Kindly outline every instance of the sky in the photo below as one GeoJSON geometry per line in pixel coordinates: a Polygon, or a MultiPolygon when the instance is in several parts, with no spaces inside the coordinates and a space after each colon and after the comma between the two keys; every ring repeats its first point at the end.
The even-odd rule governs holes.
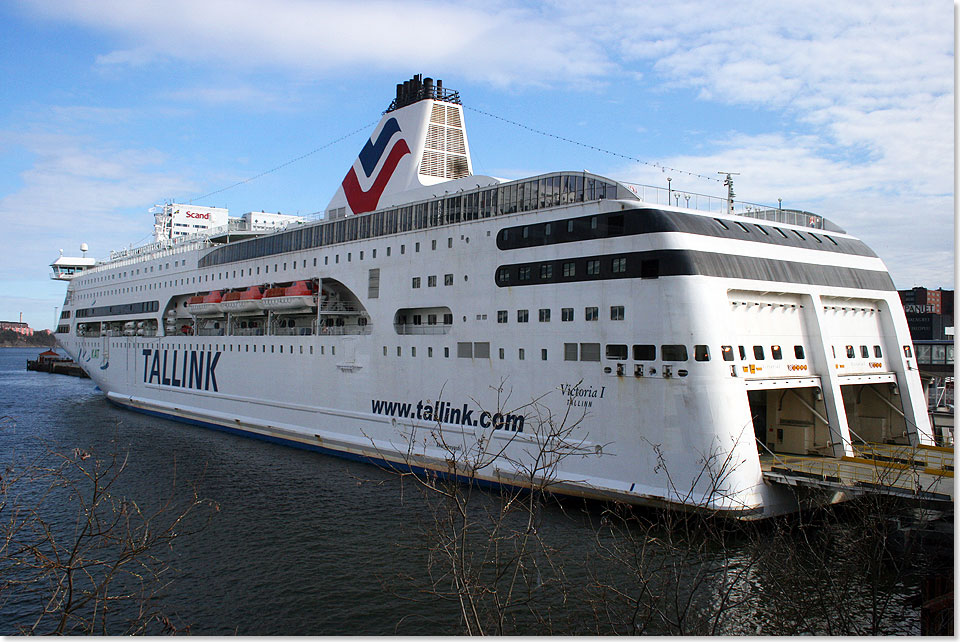
{"type": "Polygon", "coordinates": [[[942,0],[853,2],[849,0],[754,2],[612,0],[524,2],[233,0],[9,0],[0,4],[0,321],[23,319],[36,329],[53,328],[67,284],[49,279],[49,265],[60,253],[76,257],[83,242],[95,258],[152,239],[152,205],[170,201],[229,208],[234,217],[253,210],[309,215],[324,208],[395,93],[395,85],[419,73],[460,92],[475,172],[510,179],[561,170],[586,170],[623,181],[665,187],[701,194],[725,196],[720,171],[734,172],[737,199],[820,213],[865,242],[885,261],[897,287],[954,288],[954,4],[942,0]]]}

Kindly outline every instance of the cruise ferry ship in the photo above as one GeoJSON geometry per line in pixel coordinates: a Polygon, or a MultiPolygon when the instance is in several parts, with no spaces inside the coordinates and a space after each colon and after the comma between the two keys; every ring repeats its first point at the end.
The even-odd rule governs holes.
{"type": "MultiPolygon", "coordinates": [[[[759,518],[798,508],[796,489],[765,477],[764,463],[784,457],[853,458],[860,444],[933,444],[925,402],[902,306],[885,265],[869,247],[823,217],[806,212],[748,205],[735,200],[636,186],[582,171],[560,171],[512,181],[473,174],[460,95],[430,77],[404,81],[318,221],[253,212],[231,219],[226,210],[170,203],[155,210],[155,239],[150,245],[111,254],[107,260],[57,258],[52,277],[69,282],[56,337],[68,354],[83,366],[112,403],[138,411],[386,466],[605,500],[706,510],[744,518],[759,518]]],[[[822,501],[836,501],[841,494],[825,492],[822,501]]]]}

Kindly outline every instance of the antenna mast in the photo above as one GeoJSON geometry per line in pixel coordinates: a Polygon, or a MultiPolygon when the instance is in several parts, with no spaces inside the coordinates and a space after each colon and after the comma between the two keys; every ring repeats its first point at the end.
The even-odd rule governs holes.
{"type": "Polygon", "coordinates": [[[728,188],[727,203],[728,214],[734,214],[734,199],[735,193],[733,189],[733,181],[732,176],[741,174],[737,172],[730,172],[718,171],[717,174],[723,174],[727,175],[723,183],[728,188]]]}

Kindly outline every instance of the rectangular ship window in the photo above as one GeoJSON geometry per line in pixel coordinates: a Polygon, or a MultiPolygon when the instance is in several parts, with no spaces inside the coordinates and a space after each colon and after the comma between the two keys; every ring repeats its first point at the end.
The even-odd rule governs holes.
{"type": "Polygon", "coordinates": [[[707,345],[699,344],[694,346],[695,360],[702,362],[710,360],[709,349],[707,345]]]}
{"type": "Polygon", "coordinates": [[[804,359],[804,351],[803,346],[799,345],[795,345],[794,348],[795,358],[798,359],[804,359]]]}
{"type": "Polygon", "coordinates": [[[639,345],[635,344],[632,348],[633,352],[633,359],[640,361],[652,361],[656,359],[656,349],[655,345],[647,344],[643,344],[639,345]]]}
{"type": "Polygon", "coordinates": [[[609,360],[627,360],[628,350],[626,345],[622,344],[608,344],[606,347],[606,358],[609,360]]]}
{"type": "Polygon", "coordinates": [[[564,361],[577,361],[578,357],[578,343],[564,343],[564,361]]]}
{"type": "Polygon", "coordinates": [[[782,353],[781,349],[779,345],[772,345],[771,348],[771,355],[774,360],[782,360],[782,353]]]}
{"type": "Polygon", "coordinates": [[[666,344],[661,346],[661,357],[663,361],[688,361],[688,355],[686,346],[682,344],[666,344]]]}
{"type": "Polygon", "coordinates": [[[474,358],[490,358],[490,346],[489,342],[474,342],[473,346],[474,358]]]}
{"type": "Polygon", "coordinates": [[[764,351],[762,346],[753,346],[754,356],[756,360],[764,360],[764,351]]]}
{"type": "Polygon", "coordinates": [[[730,361],[730,362],[734,361],[734,356],[732,346],[726,345],[721,346],[721,351],[722,357],[724,361],[730,361]]]}
{"type": "Polygon", "coordinates": [[[659,278],[659,259],[648,259],[646,260],[641,260],[641,278],[659,278]]]}
{"type": "Polygon", "coordinates": [[[591,361],[600,362],[600,343],[580,343],[580,361],[591,361]]]}
{"type": "Polygon", "coordinates": [[[598,307],[585,307],[585,321],[598,321],[598,307]]]}
{"type": "Polygon", "coordinates": [[[473,358],[473,344],[470,342],[457,342],[457,358],[473,358]]]}

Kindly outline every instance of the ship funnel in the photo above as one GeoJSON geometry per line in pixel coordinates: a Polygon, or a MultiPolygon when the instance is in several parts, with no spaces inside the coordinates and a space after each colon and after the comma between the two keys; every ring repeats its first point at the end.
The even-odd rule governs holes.
{"type": "Polygon", "coordinates": [[[392,201],[394,196],[402,192],[473,175],[459,92],[444,89],[442,81],[415,75],[411,79],[396,85],[396,95],[325,210],[328,219],[372,211],[392,201]]]}

